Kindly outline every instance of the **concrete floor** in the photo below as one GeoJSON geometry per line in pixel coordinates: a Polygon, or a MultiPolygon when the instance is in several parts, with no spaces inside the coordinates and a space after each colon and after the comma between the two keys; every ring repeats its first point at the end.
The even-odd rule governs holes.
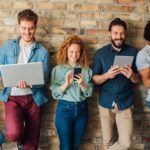
{"type": "Polygon", "coordinates": [[[17,150],[16,144],[14,143],[4,143],[2,147],[2,150],[17,150]]]}

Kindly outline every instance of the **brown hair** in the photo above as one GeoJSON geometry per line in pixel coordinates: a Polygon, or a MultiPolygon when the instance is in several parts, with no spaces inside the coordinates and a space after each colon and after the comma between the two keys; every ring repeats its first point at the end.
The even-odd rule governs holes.
{"type": "Polygon", "coordinates": [[[36,26],[38,18],[37,14],[31,10],[30,9],[26,9],[24,10],[19,12],[18,15],[18,22],[20,25],[21,20],[33,21],[35,25],[36,26]]]}
{"type": "Polygon", "coordinates": [[[80,37],[76,35],[71,35],[73,36],[70,36],[63,42],[58,50],[57,55],[57,62],[58,64],[62,64],[63,65],[68,63],[67,52],[68,52],[68,48],[69,48],[71,44],[78,44],[80,47],[80,57],[78,61],[79,64],[83,67],[89,67],[90,63],[90,59],[89,61],[87,50],[83,44],[83,43],[80,37]]]}

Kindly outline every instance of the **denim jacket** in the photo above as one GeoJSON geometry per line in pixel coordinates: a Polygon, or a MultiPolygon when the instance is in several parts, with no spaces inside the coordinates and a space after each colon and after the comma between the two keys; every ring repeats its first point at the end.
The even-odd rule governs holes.
{"type": "MultiPolygon", "coordinates": [[[[31,50],[30,56],[28,62],[28,63],[33,62],[42,62],[43,64],[44,74],[44,78],[45,84],[43,85],[33,85],[31,89],[33,98],[37,106],[40,106],[48,101],[48,96],[46,88],[46,86],[48,79],[49,73],[50,57],[49,53],[42,45],[37,42],[35,42],[35,44],[31,50]]],[[[9,40],[5,42],[0,50],[0,65],[7,64],[16,64],[17,62],[20,51],[19,43],[20,37],[17,39],[13,40],[9,40]]],[[[9,87],[7,88],[3,88],[0,92],[0,101],[8,102],[7,101],[11,91],[11,88],[9,87]]]]}

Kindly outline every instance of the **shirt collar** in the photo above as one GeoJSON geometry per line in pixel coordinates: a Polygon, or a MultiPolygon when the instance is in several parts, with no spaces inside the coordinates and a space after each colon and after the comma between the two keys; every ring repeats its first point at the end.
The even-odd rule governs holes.
{"type": "MultiPolygon", "coordinates": [[[[33,44],[32,49],[39,48],[39,43],[35,40],[33,44]]],[[[19,36],[18,38],[14,40],[14,43],[18,43],[17,44],[19,47],[20,39],[21,37],[19,36]]]]}

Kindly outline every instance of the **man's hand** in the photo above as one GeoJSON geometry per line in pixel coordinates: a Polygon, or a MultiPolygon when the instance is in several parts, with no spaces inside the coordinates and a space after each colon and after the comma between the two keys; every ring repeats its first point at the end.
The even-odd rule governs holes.
{"type": "Polygon", "coordinates": [[[125,65],[124,67],[120,68],[120,72],[126,77],[129,79],[132,77],[133,73],[133,71],[129,65],[125,65]]]}
{"type": "Polygon", "coordinates": [[[112,67],[108,70],[107,74],[109,79],[113,79],[114,77],[120,73],[120,70],[118,66],[110,66],[112,67]]]}
{"type": "Polygon", "coordinates": [[[17,88],[31,88],[32,86],[27,84],[25,81],[22,81],[18,83],[17,88]]]}
{"type": "Polygon", "coordinates": [[[119,66],[111,66],[109,70],[105,73],[101,75],[95,75],[93,76],[93,80],[95,84],[101,84],[108,80],[108,79],[112,79],[117,75],[121,72],[120,71],[119,66]]]}

